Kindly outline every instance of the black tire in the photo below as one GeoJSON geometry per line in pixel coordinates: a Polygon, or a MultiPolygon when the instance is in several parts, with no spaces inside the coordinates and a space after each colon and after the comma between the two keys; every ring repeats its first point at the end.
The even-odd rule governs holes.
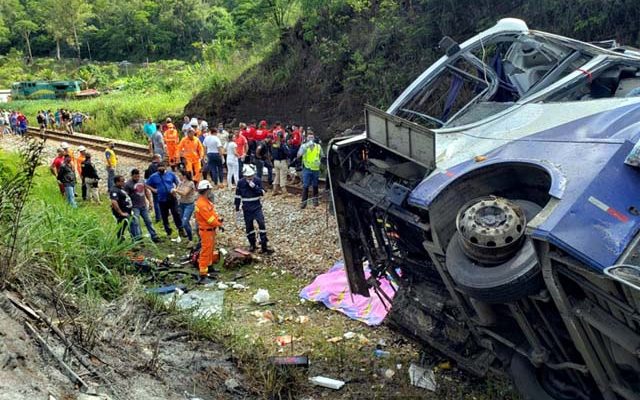
{"type": "MultiPolygon", "coordinates": [[[[513,302],[538,292],[543,286],[543,281],[532,241],[528,236],[519,250],[512,258],[501,264],[494,266],[483,266],[467,257],[463,251],[458,231],[456,232],[450,241],[446,251],[446,267],[452,279],[464,293],[476,299],[492,304],[513,302]]],[[[530,201],[523,207],[528,221],[540,210],[539,206],[532,207],[530,201]]],[[[524,201],[515,201],[520,204],[524,201]]]]}

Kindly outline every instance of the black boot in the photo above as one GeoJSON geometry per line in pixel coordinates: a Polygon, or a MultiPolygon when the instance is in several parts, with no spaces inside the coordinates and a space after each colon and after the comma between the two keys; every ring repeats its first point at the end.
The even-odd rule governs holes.
{"type": "Polygon", "coordinates": [[[259,251],[263,254],[273,254],[274,252],[274,250],[268,247],[266,243],[263,243],[261,246],[261,251],[259,251]]]}
{"type": "Polygon", "coordinates": [[[250,243],[249,252],[255,252],[257,250],[256,245],[255,243],[250,243]]]}
{"type": "Polygon", "coordinates": [[[316,186],[314,186],[313,189],[313,203],[314,207],[318,207],[319,205],[318,191],[318,187],[316,186]]]}
{"type": "Polygon", "coordinates": [[[305,209],[307,205],[308,197],[308,188],[303,188],[302,196],[302,200],[300,208],[303,209],[305,209]]]}

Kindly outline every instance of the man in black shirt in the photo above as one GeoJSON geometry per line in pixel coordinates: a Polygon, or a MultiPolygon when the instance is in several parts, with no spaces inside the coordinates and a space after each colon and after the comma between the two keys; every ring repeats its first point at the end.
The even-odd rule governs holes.
{"type": "Polygon", "coordinates": [[[141,216],[151,237],[152,241],[156,242],[160,241],[149,216],[149,211],[147,203],[152,205],[153,201],[150,192],[146,189],[144,180],[141,179],[140,171],[134,168],[131,172],[131,179],[126,182],[124,188],[127,193],[132,199],[132,210],[131,227],[135,240],[141,240],[142,234],[139,218],[141,216]]]}
{"type": "MultiPolygon", "coordinates": [[[[130,197],[124,189],[125,181],[123,176],[118,175],[114,177],[114,185],[109,194],[113,214],[120,226],[117,233],[117,237],[122,241],[124,237],[124,233],[126,229],[131,227],[130,222],[132,207],[132,201],[130,197]]],[[[133,238],[136,234],[130,229],[133,238]]]]}
{"type": "Polygon", "coordinates": [[[64,160],[58,171],[57,178],[58,183],[64,188],[64,191],[67,202],[74,208],[78,207],[75,201],[75,190],[76,178],[75,174],[74,167],[71,163],[71,157],[68,153],[64,156],[64,160]]]}

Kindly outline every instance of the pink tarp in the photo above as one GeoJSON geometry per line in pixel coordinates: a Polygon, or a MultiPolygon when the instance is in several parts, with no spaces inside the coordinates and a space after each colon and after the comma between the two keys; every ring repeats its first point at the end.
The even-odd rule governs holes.
{"type": "MultiPolygon", "coordinates": [[[[343,313],[349,317],[356,320],[361,321],[368,325],[372,326],[381,324],[388,312],[384,304],[375,292],[373,288],[369,289],[370,297],[358,295],[352,295],[350,291],[345,268],[343,262],[338,262],[326,273],[320,275],[309,285],[300,291],[300,297],[307,300],[320,302],[324,303],[326,307],[343,313]]],[[[380,279],[380,289],[392,300],[395,293],[394,287],[398,288],[386,278],[380,279]]],[[[368,267],[365,270],[365,278],[370,277],[370,271],[368,267]]]]}

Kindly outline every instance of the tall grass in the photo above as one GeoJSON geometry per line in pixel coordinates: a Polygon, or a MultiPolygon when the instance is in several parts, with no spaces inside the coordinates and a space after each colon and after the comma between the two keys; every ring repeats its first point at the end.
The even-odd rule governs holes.
{"type": "Polygon", "coordinates": [[[70,208],[60,193],[53,177],[44,172],[43,176],[37,178],[32,199],[28,206],[23,225],[25,240],[29,242],[24,244],[28,251],[24,255],[35,268],[51,269],[58,281],[63,283],[71,292],[109,300],[116,298],[121,293],[122,285],[121,276],[129,262],[125,252],[131,247],[130,242],[120,242],[115,235],[115,222],[111,219],[108,206],[82,206],[77,209],[70,208]]]}
{"type": "Polygon", "coordinates": [[[10,102],[10,108],[22,111],[27,117],[32,125],[35,125],[35,118],[39,110],[55,110],[61,108],[80,111],[89,115],[90,119],[84,123],[82,132],[117,139],[145,143],[146,140],[140,131],[142,122],[151,116],[156,122],[168,117],[176,118],[181,115],[184,108],[193,93],[186,91],[160,92],[149,93],[124,91],[106,94],[96,98],[79,100],[22,100],[10,102]]]}

